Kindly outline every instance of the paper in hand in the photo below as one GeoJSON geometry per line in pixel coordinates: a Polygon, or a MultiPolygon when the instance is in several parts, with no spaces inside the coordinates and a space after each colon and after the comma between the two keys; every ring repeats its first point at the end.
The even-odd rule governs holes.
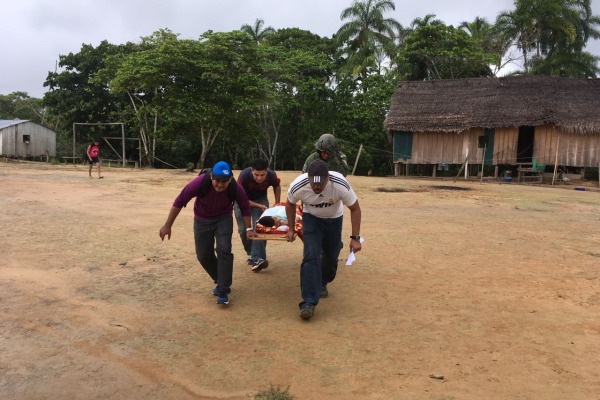
{"type": "MultiPolygon", "coordinates": [[[[346,261],[346,266],[350,266],[355,261],[356,257],[353,251],[351,249],[350,252],[346,261]]],[[[360,240],[361,245],[364,241],[364,238],[361,237],[360,240]]]]}

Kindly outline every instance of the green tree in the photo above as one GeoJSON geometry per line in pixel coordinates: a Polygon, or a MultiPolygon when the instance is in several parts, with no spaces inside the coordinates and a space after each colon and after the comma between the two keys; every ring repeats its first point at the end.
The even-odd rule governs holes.
{"type": "Polygon", "coordinates": [[[169,127],[177,127],[183,131],[198,135],[201,146],[198,157],[199,168],[204,166],[210,150],[220,134],[233,141],[249,133],[248,124],[264,96],[265,85],[257,55],[257,44],[245,34],[240,31],[224,33],[206,32],[199,42],[185,42],[186,62],[181,64],[182,68],[172,71],[175,78],[174,83],[164,96],[164,104],[169,113],[164,116],[169,127]]]}
{"type": "Polygon", "coordinates": [[[490,24],[485,18],[477,17],[471,22],[464,21],[459,25],[459,29],[461,29],[468,33],[474,41],[480,45],[484,53],[492,57],[493,59],[492,64],[495,66],[494,75],[508,63],[513,62],[510,58],[503,62],[504,55],[506,55],[511,44],[511,40],[506,40],[505,36],[500,34],[494,24],[490,24]]]}
{"type": "Polygon", "coordinates": [[[415,18],[411,23],[409,28],[409,32],[421,27],[429,26],[433,25],[444,24],[442,20],[436,18],[436,14],[426,14],[423,18],[419,17],[415,18]]]}
{"type": "Polygon", "coordinates": [[[487,76],[493,75],[489,66],[494,61],[493,57],[484,52],[480,44],[468,35],[465,31],[441,24],[435,24],[419,27],[406,37],[404,46],[398,54],[399,75],[401,79],[417,80],[430,79],[452,79],[487,76]]]}
{"type": "Polygon", "coordinates": [[[585,75],[585,71],[593,67],[586,62],[594,59],[584,55],[579,55],[590,38],[600,38],[600,33],[597,28],[600,24],[600,18],[591,13],[591,0],[515,0],[515,10],[501,12],[497,18],[496,24],[503,33],[510,39],[514,41],[515,45],[522,53],[524,73],[529,73],[531,68],[530,61],[532,57],[536,58],[537,70],[557,70],[556,64],[559,60],[568,61],[570,53],[578,61],[562,69],[564,74],[565,70],[575,71],[578,67],[584,69],[579,71],[578,75],[585,75]],[[547,68],[542,65],[546,57],[550,57],[549,63],[555,67],[547,68]]]}
{"type": "Polygon", "coordinates": [[[126,97],[129,103],[128,112],[133,118],[128,121],[138,130],[142,145],[142,151],[145,162],[150,165],[154,165],[155,157],[157,133],[159,126],[159,119],[164,108],[161,99],[174,83],[176,76],[172,72],[188,65],[181,56],[178,35],[167,29],[155,31],[152,35],[142,38],[135,51],[124,56],[118,55],[108,58],[105,68],[97,72],[94,80],[100,82],[107,81],[111,93],[126,97]]]}
{"type": "Polygon", "coordinates": [[[367,91],[357,90],[356,83],[349,79],[344,80],[337,86],[334,100],[337,107],[337,123],[334,131],[343,152],[347,155],[351,171],[358,155],[359,145],[363,146],[357,166],[356,173],[361,174],[387,175],[393,171],[391,160],[392,156],[389,150],[389,143],[383,125],[390,106],[391,97],[397,85],[397,81],[393,74],[368,76],[366,84],[369,87],[367,91]]]}
{"type": "Polygon", "coordinates": [[[584,51],[555,51],[545,57],[540,57],[534,56],[531,60],[531,67],[530,72],[535,75],[557,76],[579,78],[595,78],[600,72],[598,65],[600,58],[584,51]]]}
{"type": "Polygon", "coordinates": [[[342,72],[364,80],[369,74],[369,70],[377,70],[379,55],[384,52],[394,49],[394,39],[403,28],[399,22],[392,18],[384,18],[384,12],[395,9],[395,3],[390,0],[355,0],[351,6],[342,11],[340,20],[352,19],[340,27],[335,36],[338,46],[343,49],[346,59],[342,72]]]}
{"type": "Polygon", "coordinates": [[[45,109],[42,105],[41,99],[31,97],[25,92],[14,92],[7,95],[0,95],[0,119],[13,119],[30,120],[43,125],[46,123],[45,116],[45,109]]]}
{"type": "Polygon", "coordinates": [[[71,53],[59,56],[59,66],[63,71],[51,72],[50,71],[44,84],[48,89],[43,98],[43,106],[47,108],[49,114],[61,122],[56,129],[67,132],[71,131],[73,123],[93,122],[95,123],[110,122],[117,118],[125,103],[125,98],[111,95],[108,90],[107,82],[92,79],[95,74],[106,66],[105,62],[111,54],[120,57],[132,51],[132,44],[118,45],[113,45],[103,40],[97,47],[84,44],[78,53],[71,53]]]}
{"type": "Polygon", "coordinates": [[[265,144],[263,154],[269,161],[276,161],[277,144],[281,139],[287,156],[297,157],[297,149],[305,140],[314,140],[328,117],[328,101],[330,90],[327,85],[331,75],[334,48],[330,40],[300,29],[295,28],[278,30],[268,37],[261,49],[264,74],[269,83],[269,91],[261,105],[260,115],[257,119],[262,133],[260,137],[265,144]]]}

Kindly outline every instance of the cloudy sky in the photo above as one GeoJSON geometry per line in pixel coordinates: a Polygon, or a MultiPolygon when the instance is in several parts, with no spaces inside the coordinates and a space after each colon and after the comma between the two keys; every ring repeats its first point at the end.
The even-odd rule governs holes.
{"type": "MultiPolygon", "coordinates": [[[[82,44],[89,44],[95,47],[104,39],[113,44],[139,41],[140,37],[147,36],[162,28],[168,28],[185,39],[197,39],[205,30],[228,31],[240,28],[244,23],[253,24],[258,17],[264,19],[265,24],[276,29],[297,27],[324,36],[331,37],[345,21],[340,20],[341,11],[351,5],[351,0],[117,0],[1,0],[0,41],[0,94],[9,94],[16,91],[26,92],[33,97],[42,97],[46,90],[43,85],[49,71],[55,70],[59,55],[79,52],[82,44]]],[[[447,24],[457,25],[464,21],[471,21],[478,16],[487,18],[492,23],[500,11],[513,9],[513,0],[395,0],[396,11],[386,14],[406,26],[414,19],[432,13],[447,24]]],[[[587,50],[596,55],[600,55],[600,41],[589,44],[587,50]]],[[[594,15],[600,14],[600,0],[593,0],[594,15]]]]}

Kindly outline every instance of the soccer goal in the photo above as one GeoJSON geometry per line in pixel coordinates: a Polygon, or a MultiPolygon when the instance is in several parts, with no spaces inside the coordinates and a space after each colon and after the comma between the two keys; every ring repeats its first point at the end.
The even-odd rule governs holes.
{"type": "Polygon", "coordinates": [[[126,167],[128,162],[126,151],[126,141],[137,141],[138,159],[141,163],[141,143],[139,138],[131,138],[125,137],[124,123],[118,122],[114,122],[110,123],[73,123],[73,157],[77,157],[77,126],[120,126],[121,136],[106,136],[102,134],[97,134],[108,146],[116,157],[119,162],[122,162],[123,167],[126,167]],[[118,143],[116,147],[111,144],[111,140],[118,143]],[[121,151],[116,150],[119,146],[120,143],[121,151]]]}

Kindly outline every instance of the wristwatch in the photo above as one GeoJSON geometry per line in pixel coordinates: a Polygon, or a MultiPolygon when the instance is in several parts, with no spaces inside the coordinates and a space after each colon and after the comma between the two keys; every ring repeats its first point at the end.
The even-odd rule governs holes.
{"type": "Polygon", "coordinates": [[[349,239],[355,240],[359,242],[360,242],[361,238],[361,236],[359,235],[353,235],[349,237],[351,238],[349,239]]]}
{"type": "Polygon", "coordinates": [[[252,231],[253,231],[253,228],[246,228],[246,230],[247,232],[252,231]]]}

